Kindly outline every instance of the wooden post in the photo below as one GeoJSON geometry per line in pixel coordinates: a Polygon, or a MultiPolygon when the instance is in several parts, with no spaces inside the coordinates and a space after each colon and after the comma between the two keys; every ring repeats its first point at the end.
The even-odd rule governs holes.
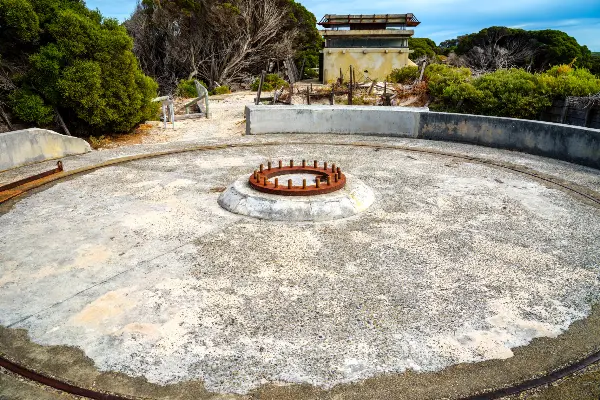
{"type": "Polygon", "coordinates": [[[355,69],[352,69],[352,78],[353,84],[356,84],[356,82],[355,69]]]}
{"type": "Polygon", "coordinates": [[[335,85],[332,84],[332,87],[330,97],[330,105],[334,105],[335,103],[335,85]]]}
{"type": "Polygon", "coordinates": [[[293,103],[293,101],[294,87],[293,83],[290,83],[290,92],[289,105],[292,105],[293,103]]]}
{"type": "Polygon", "coordinates": [[[565,123],[567,115],[568,110],[568,106],[569,102],[568,103],[568,98],[565,98],[561,114],[560,123],[563,124],[565,123]]]}
{"type": "Polygon", "coordinates": [[[350,80],[349,84],[348,101],[348,105],[352,105],[353,103],[353,78],[352,80],[353,72],[353,68],[354,67],[350,66],[350,80]]]}
{"type": "Polygon", "coordinates": [[[427,64],[427,60],[424,60],[423,62],[421,71],[420,76],[418,80],[418,82],[421,82],[423,79],[425,69],[427,64]]]}
{"type": "Polygon", "coordinates": [[[340,85],[343,84],[343,80],[344,81],[342,69],[340,67],[340,85]]]}
{"type": "Polygon", "coordinates": [[[262,88],[264,83],[264,80],[266,75],[266,71],[262,71],[261,74],[260,81],[257,93],[255,104],[258,105],[260,104],[260,100],[262,92],[262,88]]]}
{"type": "Polygon", "coordinates": [[[373,90],[376,84],[377,80],[378,79],[374,79],[372,82],[370,87],[368,91],[368,95],[371,95],[373,90]]]}
{"type": "Polygon", "coordinates": [[[584,127],[589,127],[591,123],[592,109],[593,111],[594,105],[592,104],[590,104],[586,111],[584,125],[584,127]]]}
{"type": "Polygon", "coordinates": [[[307,105],[310,105],[311,104],[310,95],[309,87],[307,85],[306,94],[307,105]]]}

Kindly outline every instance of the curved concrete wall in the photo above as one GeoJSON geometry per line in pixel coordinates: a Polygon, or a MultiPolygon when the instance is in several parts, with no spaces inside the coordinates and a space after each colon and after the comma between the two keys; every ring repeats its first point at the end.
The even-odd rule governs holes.
{"type": "Polygon", "coordinates": [[[89,144],[81,139],[63,135],[44,129],[33,128],[31,129],[21,130],[4,133],[0,133],[0,171],[1,171],[37,162],[90,152],[91,148],[89,144]]]}
{"type": "Polygon", "coordinates": [[[461,114],[431,112],[423,108],[344,106],[248,106],[246,110],[247,134],[290,133],[323,133],[385,135],[467,143],[519,151],[568,161],[600,169],[600,130],[545,122],[461,114]]]}
{"type": "Polygon", "coordinates": [[[419,138],[436,140],[453,141],[514,150],[568,161],[600,169],[600,130],[546,122],[482,116],[431,112],[421,113],[418,134],[419,138]]]}

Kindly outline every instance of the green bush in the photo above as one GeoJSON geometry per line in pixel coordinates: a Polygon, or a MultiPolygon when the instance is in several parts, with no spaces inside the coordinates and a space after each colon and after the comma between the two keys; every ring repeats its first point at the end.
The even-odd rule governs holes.
{"type": "Polygon", "coordinates": [[[307,67],[305,67],[303,77],[305,79],[310,79],[317,78],[319,75],[318,71],[315,70],[315,69],[307,67]]]}
{"type": "Polygon", "coordinates": [[[220,95],[232,93],[229,86],[218,86],[213,90],[211,94],[216,95],[220,95]]]}
{"type": "Polygon", "coordinates": [[[409,84],[415,82],[419,77],[419,68],[416,66],[408,66],[401,68],[392,70],[389,76],[389,80],[393,83],[404,84],[409,84]]]}
{"type": "Polygon", "coordinates": [[[0,29],[6,33],[6,39],[10,39],[25,42],[29,42],[37,39],[40,32],[39,19],[32,6],[28,0],[0,0],[0,29]]]}
{"type": "Polygon", "coordinates": [[[430,92],[434,97],[441,96],[444,90],[447,86],[460,84],[468,82],[471,78],[472,75],[470,69],[466,68],[456,68],[440,64],[432,64],[427,66],[424,75],[428,82],[428,87],[430,92]]]}
{"type": "Polygon", "coordinates": [[[0,59],[17,66],[26,72],[14,80],[19,88],[14,94],[0,94],[7,97],[16,116],[24,121],[42,125],[51,122],[50,111],[58,110],[67,124],[77,133],[127,132],[139,122],[153,117],[158,106],[150,102],[156,96],[158,87],[154,81],[142,73],[132,52],[133,42],[124,29],[115,19],[104,19],[98,12],[87,9],[82,2],[67,0],[0,0],[0,38],[4,40],[0,46],[0,59]],[[14,18],[16,12],[25,12],[19,17],[23,21],[14,18]],[[18,45],[18,41],[28,41],[26,45],[18,45]],[[38,38],[38,31],[44,32],[38,38]],[[35,29],[37,23],[40,29],[35,29]]]}
{"type": "Polygon", "coordinates": [[[545,73],[530,73],[522,69],[499,70],[473,79],[464,69],[441,66],[432,66],[425,71],[428,78],[429,91],[434,99],[431,108],[438,111],[457,112],[527,119],[536,119],[544,109],[552,104],[553,100],[570,96],[585,96],[600,92],[600,80],[586,69],[575,69],[567,65],[554,67],[545,73]]]}
{"type": "MultiPolygon", "coordinates": [[[[194,79],[183,79],[179,81],[176,91],[176,96],[186,98],[194,98],[198,97],[198,94],[196,88],[194,79]]],[[[203,81],[199,81],[200,84],[206,88],[207,86],[203,81]]]]}
{"type": "MultiPolygon", "coordinates": [[[[262,90],[266,92],[273,91],[281,87],[282,86],[287,87],[290,85],[277,74],[267,74],[264,81],[263,85],[262,90]]],[[[251,88],[253,91],[257,91],[260,84],[260,76],[252,83],[251,88]]]]}
{"type": "Polygon", "coordinates": [[[52,107],[45,104],[43,99],[36,94],[22,90],[15,90],[10,97],[10,103],[12,107],[12,110],[16,117],[23,121],[40,125],[49,124],[53,119],[54,113],[52,107]]]}
{"type": "Polygon", "coordinates": [[[183,79],[179,81],[176,91],[176,96],[186,98],[193,98],[197,97],[197,92],[194,80],[193,79],[187,80],[188,79],[183,79]]]}

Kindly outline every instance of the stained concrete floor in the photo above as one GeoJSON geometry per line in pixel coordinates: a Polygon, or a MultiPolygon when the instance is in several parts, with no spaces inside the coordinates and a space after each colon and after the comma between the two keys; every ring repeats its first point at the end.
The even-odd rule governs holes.
{"type": "MultiPolygon", "coordinates": [[[[208,393],[247,394],[274,385],[304,384],[324,391],[375,379],[449,371],[461,365],[501,367],[533,341],[550,350],[555,343],[534,338],[566,338],[567,329],[594,332],[592,306],[598,302],[600,267],[600,210],[567,193],[517,173],[448,157],[363,147],[306,144],[227,149],[167,156],[118,165],[63,181],[12,204],[0,217],[0,324],[6,327],[1,350],[20,356],[10,333],[24,328],[33,342],[47,346],[75,346],[93,361],[94,368],[144,378],[155,385],[180,385],[190,381],[202,382],[208,393]],[[330,159],[368,184],[376,192],[376,202],[365,214],[340,221],[321,223],[289,223],[262,221],[230,214],[215,203],[223,188],[267,159],[330,159]]],[[[576,182],[588,187],[599,181],[597,171],[525,156],[532,163],[568,170],[563,176],[585,176],[576,182]]],[[[581,354],[599,348],[600,340],[581,343],[581,354]]],[[[552,367],[530,356],[533,370],[552,367]]],[[[486,148],[498,158],[522,157],[486,148]]],[[[434,390],[407,398],[434,398],[434,390]]]]}

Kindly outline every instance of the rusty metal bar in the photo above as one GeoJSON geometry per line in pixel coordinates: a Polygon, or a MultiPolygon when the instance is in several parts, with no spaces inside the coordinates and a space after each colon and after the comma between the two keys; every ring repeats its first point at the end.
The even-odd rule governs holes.
{"type": "Polygon", "coordinates": [[[13,189],[22,185],[28,183],[59,173],[64,171],[64,167],[62,161],[57,161],[57,167],[54,169],[22,179],[2,186],[0,186],[0,192],[7,191],[13,189]]]}

